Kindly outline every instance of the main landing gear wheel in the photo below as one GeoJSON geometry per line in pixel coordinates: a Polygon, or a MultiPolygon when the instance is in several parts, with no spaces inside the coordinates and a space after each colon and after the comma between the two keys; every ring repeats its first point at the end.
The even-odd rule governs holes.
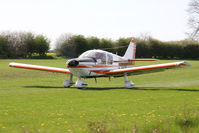
{"type": "Polygon", "coordinates": [[[87,86],[88,84],[80,79],[82,78],[80,77],[79,76],[76,82],[76,84],[75,84],[78,89],[81,89],[87,86]]]}
{"type": "Polygon", "coordinates": [[[68,88],[74,84],[73,80],[72,79],[73,75],[71,73],[70,78],[69,80],[65,80],[63,84],[64,87],[67,88],[68,88]]]}
{"type": "Polygon", "coordinates": [[[129,88],[127,89],[133,88],[134,84],[134,83],[128,80],[127,73],[125,73],[125,88],[129,88]]]}

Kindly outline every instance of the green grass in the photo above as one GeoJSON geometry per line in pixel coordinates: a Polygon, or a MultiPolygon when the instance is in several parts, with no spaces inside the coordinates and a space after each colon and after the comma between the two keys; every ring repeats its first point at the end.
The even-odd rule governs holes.
{"type": "MultiPolygon", "coordinates": [[[[84,79],[89,84],[87,88],[82,90],[76,89],[75,87],[67,88],[62,88],[63,81],[69,78],[68,75],[63,74],[39,71],[21,69],[8,67],[9,62],[16,62],[49,66],[60,67],[64,68],[66,60],[62,59],[46,60],[27,60],[20,59],[16,60],[0,60],[0,132],[5,133],[36,133],[40,132],[44,133],[61,132],[113,132],[111,133],[119,132],[161,132],[199,132],[199,61],[189,61],[192,67],[181,69],[168,70],[163,72],[132,76],[128,78],[135,83],[135,89],[124,89],[124,78],[111,78],[110,82],[108,78],[99,78],[96,84],[94,79],[84,79]]],[[[162,60],[164,61],[150,62],[137,62],[136,66],[158,63],[174,62],[177,60],[162,60]]]]}

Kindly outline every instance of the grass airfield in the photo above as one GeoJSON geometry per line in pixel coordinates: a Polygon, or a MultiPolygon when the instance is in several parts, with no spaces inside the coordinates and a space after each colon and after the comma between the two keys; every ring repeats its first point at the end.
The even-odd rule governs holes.
{"type": "MultiPolygon", "coordinates": [[[[64,68],[66,60],[62,59],[44,60],[29,60],[17,59],[15,60],[0,60],[0,133],[50,133],[54,132],[59,133],[66,132],[81,133],[94,132],[108,133],[135,132],[133,133],[154,132],[176,132],[199,133],[199,61],[188,61],[191,65],[191,67],[180,69],[169,70],[162,72],[146,74],[134,76],[128,78],[135,83],[135,89],[124,89],[124,78],[111,78],[110,82],[108,78],[98,78],[96,84],[94,79],[84,79],[89,84],[86,89],[79,90],[74,87],[68,88],[62,88],[63,81],[70,77],[64,74],[14,68],[8,68],[9,62],[15,62],[64,68]]],[[[136,62],[136,66],[173,62],[178,60],[162,60],[154,62],[136,62]]],[[[75,76],[74,81],[77,80],[75,76]]]]}

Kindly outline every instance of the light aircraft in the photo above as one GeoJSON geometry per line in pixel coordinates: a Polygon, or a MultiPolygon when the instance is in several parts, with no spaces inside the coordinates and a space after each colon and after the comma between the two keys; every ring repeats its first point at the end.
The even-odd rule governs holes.
{"type": "Polygon", "coordinates": [[[75,83],[76,87],[80,89],[86,87],[88,84],[84,81],[80,79],[82,78],[95,78],[95,79],[99,77],[119,77],[124,76],[125,89],[126,88],[131,88],[135,85],[134,84],[133,82],[129,81],[127,75],[136,75],[145,73],[149,73],[153,72],[162,71],[169,68],[174,68],[184,66],[189,66],[189,63],[184,61],[178,62],[168,63],[153,65],[134,67],[135,61],[155,61],[158,59],[135,59],[136,47],[136,42],[135,40],[131,40],[129,45],[123,57],[120,56],[106,51],[100,50],[89,50],[83,53],[77,58],[71,59],[66,62],[66,65],[68,69],[52,67],[34,65],[10,62],[8,66],[12,67],[30,69],[47,71],[70,74],[70,76],[69,80],[65,80],[63,84],[66,88],[71,86],[75,83]],[[73,82],[73,75],[74,75],[78,77],[76,83],[73,82]]]}

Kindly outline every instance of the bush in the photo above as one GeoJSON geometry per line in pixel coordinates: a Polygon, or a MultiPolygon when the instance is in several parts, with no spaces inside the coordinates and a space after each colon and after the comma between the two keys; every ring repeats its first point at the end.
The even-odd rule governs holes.
{"type": "Polygon", "coordinates": [[[49,44],[50,42],[45,36],[41,35],[37,35],[33,40],[33,45],[36,47],[33,49],[34,53],[37,53],[41,56],[46,56],[46,52],[48,52],[49,48],[49,44]]]}
{"type": "Polygon", "coordinates": [[[35,53],[39,54],[41,56],[45,56],[49,49],[49,46],[50,42],[45,36],[41,35],[34,35],[33,33],[27,32],[5,32],[0,34],[0,58],[25,58],[29,57],[29,58],[35,53]]]}
{"type": "Polygon", "coordinates": [[[7,44],[8,44],[7,39],[4,37],[0,35],[0,58],[8,58],[10,52],[7,44]]]}
{"type": "Polygon", "coordinates": [[[151,37],[148,37],[144,39],[140,38],[135,38],[131,37],[125,38],[119,38],[118,40],[114,41],[109,40],[105,39],[100,39],[96,37],[91,37],[85,38],[84,36],[80,35],[65,35],[67,36],[62,36],[57,40],[56,45],[56,51],[57,55],[65,56],[70,57],[76,57],[82,53],[90,49],[101,49],[106,50],[110,52],[116,53],[119,55],[123,56],[128,46],[130,41],[132,38],[137,41],[137,46],[136,57],[139,58],[155,58],[176,59],[181,59],[186,58],[195,59],[199,58],[199,42],[187,40],[177,41],[165,42],[155,39],[151,37]]]}

